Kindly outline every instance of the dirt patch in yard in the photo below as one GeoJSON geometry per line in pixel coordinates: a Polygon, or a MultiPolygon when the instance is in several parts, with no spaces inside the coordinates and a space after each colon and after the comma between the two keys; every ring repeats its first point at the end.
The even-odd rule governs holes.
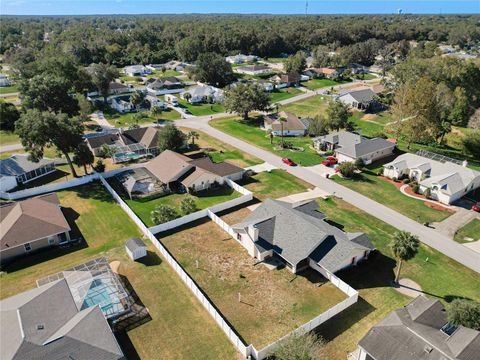
{"type": "Polygon", "coordinates": [[[361,120],[367,121],[371,121],[376,119],[377,117],[377,115],[373,114],[364,114],[361,118],[361,120]]]}

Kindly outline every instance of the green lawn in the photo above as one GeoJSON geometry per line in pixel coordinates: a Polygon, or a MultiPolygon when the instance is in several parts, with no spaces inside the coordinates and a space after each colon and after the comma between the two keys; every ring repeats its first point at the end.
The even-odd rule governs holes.
{"type": "Polygon", "coordinates": [[[13,85],[15,86],[1,87],[0,88],[0,94],[3,94],[14,93],[18,92],[17,86],[13,85]]]}
{"type": "Polygon", "coordinates": [[[392,184],[386,180],[376,175],[381,166],[377,164],[374,171],[369,169],[365,169],[353,179],[347,179],[335,176],[331,179],[338,183],[362,194],[382,204],[391,208],[408,217],[421,223],[430,222],[437,222],[446,219],[452,213],[431,208],[425,205],[423,201],[411,198],[403,194],[392,184]]]}
{"type": "Polygon", "coordinates": [[[158,359],[234,359],[237,353],[226,337],[214,321],[166,261],[159,256],[153,246],[147,242],[149,252],[147,258],[139,262],[134,262],[126,255],[124,245],[128,238],[141,235],[138,229],[100,184],[93,184],[62,191],[57,193],[65,210],[66,216],[77,232],[83,236],[88,246],[54,250],[30,256],[15,263],[15,267],[4,268],[0,276],[0,297],[5,298],[34,287],[36,280],[101,256],[106,256],[109,261],[117,260],[121,262],[119,272],[126,276],[142,302],[148,308],[152,320],[130,331],[128,335],[138,355],[130,351],[126,352],[127,358],[158,359]]]}
{"type": "Polygon", "coordinates": [[[311,90],[315,90],[326,87],[330,87],[349,82],[351,80],[334,80],[326,78],[321,78],[317,79],[312,79],[302,83],[303,86],[311,90]]]}
{"type": "Polygon", "coordinates": [[[329,99],[328,97],[320,95],[316,95],[303,100],[292,103],[287,105],[281,106],[281,110],[294,113],[298,116],[303,117],[313,117],[318,114],[323,114],[327,108],[329,99]]]}
{"type": "Polygon", "coordinates": [[[278,102],[298,95],[302,93],[302,91],[298,89],[294,88],[284,88],[282,89],[278,89],[272,92],[271,95],[272,103],[278,102]]]}
{"type": "Polygon", "coordinates": [[[154,199],[144,198],[146,199],[132,200],[126,198],[124,199],[131,208],[148,227],[155,225],[151,219],[151,213],[158,205],[162,204],[174,206],[177,209],[178,217],[183,216],[180,209],[180,204],[183,199],[189,196],[193,197],[196,203],[198,210],[204,209],[208,207],[228,201],[241,196],[241,194],[228,187],[223,187],[219,189],[202,191],[191,195],[185,194],[172,194],[154,199]]]}
{"type": "Polygon", "coordinates": [[[142,82],[142,78],[137,76],[128,76],[124,75],[126,76],[120,76],[120,79],[124,81],[133,82],[138,82],[136,83],[142,82]]]}
{"type": "Polygon", "coordinates": [[[312,140],[310,137],[286,137],[285,140],[291,143],[295,146],[301,147],[305,150],[302,152],[294,152],[286,150],[278,151],[273,148],[280,142],[280,137],[275,137],[273,141],[273,146],[270,142],[270,139],[266,132],[260,128],[263,120],[259,117],[250,120],[246,122],[237,118],[227,118],[217,119],[210,122],[212,126],[226,133],[248,142],[282,157],[289,157],[299,165],[308,166],[319,164],[323,158],[317,152],[311,148],[312,140]]]}
{"type": "MultiPolygon", "coordinates": [[[[104,113],[105,118],[113,125],[118,128],[123,127],[127,127],[131,126],[135,124],[133,117],[136,113],[114,113],[112,114],[104,113]]],[[[143,116],[138,124],[140,125],[152,123],[159,120],[163,121],[176,120],[181,118],[181,114],[176,111],[171,109],[168,109],[163,111],[159,118],[155,118],[150,117],[150,113],[148,111],[140,112],[143,116]]]]}
{"type": "MultiPolygon", "coordinates": [[[[331,359],[345,359],[346,353],[354,350],[357,346],[359,340],[365,335],[368,330],[390,312],[405,305],[410,299],[400,294],[389,285],[394,278],[395,261],[390,246],[391,239],[396,229],[343,201],[337,198],[326,200],[318,200],[320,210],[326,214],[328,219],[342,225],[345,232],[366,232],[378,251],[365,262],[361,264],[356,268],[339,273],[340,277],[359,292],[359,301],[353,306],[326,322],[319,328],[318,333],[329,340],[326,349],[331,359]]],[[[461,265],[442,254],[421,244],[417,257],[403,264],[401,278],[410,278],[419,284],[428,296],[440,299],[445,302],[450,302],[456,297],[462,297],[480,300],[480,278],[477,273],[461,265]]]]}
{"type": "Polygon", "coordinates": [[[282,63],[286,61],[287,59],[287,57],[268,57],[270,58],[265,58],[265,61],[272,63],[282,63]]]}
{"type": "Polygon", "coordinates": [[[455,234],[454,240],[460,243],[469,243],[473,241],[477,241],[480,240],[480,220],[478,219],[473,219],[468,223],[458,230],[455,234]],[[472,240],[468,240],[464,238],[474,239],[472,240]]]}
{"type": "Polygon", "coordinates": [[[191,104],[184,100],[179,98],[178,101],[182,108],[187,108],[190,113],[195,116],[200,116],[211,115],[219,113],[224,113],[225,109],[222,104],[214,103],[216,104],[209,104],[205,103],[197,104],[191,104]]]}
{"type": "Polygon", "coordinates": [[[179,72],[174,70],[167,70],[164,72],[155,70],[150,74],[146,76],[147,78],[158,77],[162,77],[179,76],[183,74],[179,72]]]}
{"type": "Polygon", "coordinates": [[[0,145],[6,145],[10,144],[19,143],[20,141],[19,137],[15,133],[8,131],[0,130],[0,145]]]}
{"type": "Polygon", "coordinates": [[[379,135],[384,133],[384,125],[367,121],[361,119],[365,114],[361,112],[353,112],[349,118],[349,121],[353,122],[354,126],[355,126],[355,130],[361,132],[362,135],[369,137],[375,137],[379,135]]]}
{"type": "Polygon", "coordinates": [[[256,174],[251,177],[244,180],[240,184],[252,192],[256,198],[262,201],[267,198],[271,198],[275,199],[293,194],[307,191],[308,189],[313,187],[311,185],[281,169],[275,169],[269,172],[263,172],[256,174]]]}

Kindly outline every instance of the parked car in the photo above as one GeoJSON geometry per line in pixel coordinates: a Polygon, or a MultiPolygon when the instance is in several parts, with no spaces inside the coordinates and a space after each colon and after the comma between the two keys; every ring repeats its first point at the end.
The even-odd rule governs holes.
{"type": "Polygon", "coordinates": [[[284,163],[290,166],[296,166],[296,163],[291,160],[292,159],[286,158],[282,158],[283,163],[284,163]]]}
{"type": "Polygon", "coordinates": [[[477,203],[473,205],[471,209],[476,212],[480,212],[480,202],[477,202],[477,203]]]}
{"type": "Polygon", "coordinates": [[[337,164],[338,160],[335,157],[331,156],[326,156],[328,157],[324,160],[322,160],[322,164],[326,166],[331,166],[337,164]]]}

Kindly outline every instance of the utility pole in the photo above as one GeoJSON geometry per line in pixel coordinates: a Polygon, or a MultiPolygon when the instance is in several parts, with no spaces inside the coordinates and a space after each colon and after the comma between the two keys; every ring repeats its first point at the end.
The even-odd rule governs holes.
{"type": "Polygon", "coordinates": [[[308,0],[306,0],[305,9],[305,16],[307,16],[308,12],[308,0]]]}

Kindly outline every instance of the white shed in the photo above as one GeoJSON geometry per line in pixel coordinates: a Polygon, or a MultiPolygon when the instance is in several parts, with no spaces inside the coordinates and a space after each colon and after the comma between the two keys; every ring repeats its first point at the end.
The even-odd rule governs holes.
{"type": "Polygon", "coordinates": [[[147,248],[145,244],[141,239],[137,238],[132,238],[127,241],[125,246],[126,250],[127,253],[132,260],[136,260],[140,258],[145,257],[147,254],[147,248]]]}

